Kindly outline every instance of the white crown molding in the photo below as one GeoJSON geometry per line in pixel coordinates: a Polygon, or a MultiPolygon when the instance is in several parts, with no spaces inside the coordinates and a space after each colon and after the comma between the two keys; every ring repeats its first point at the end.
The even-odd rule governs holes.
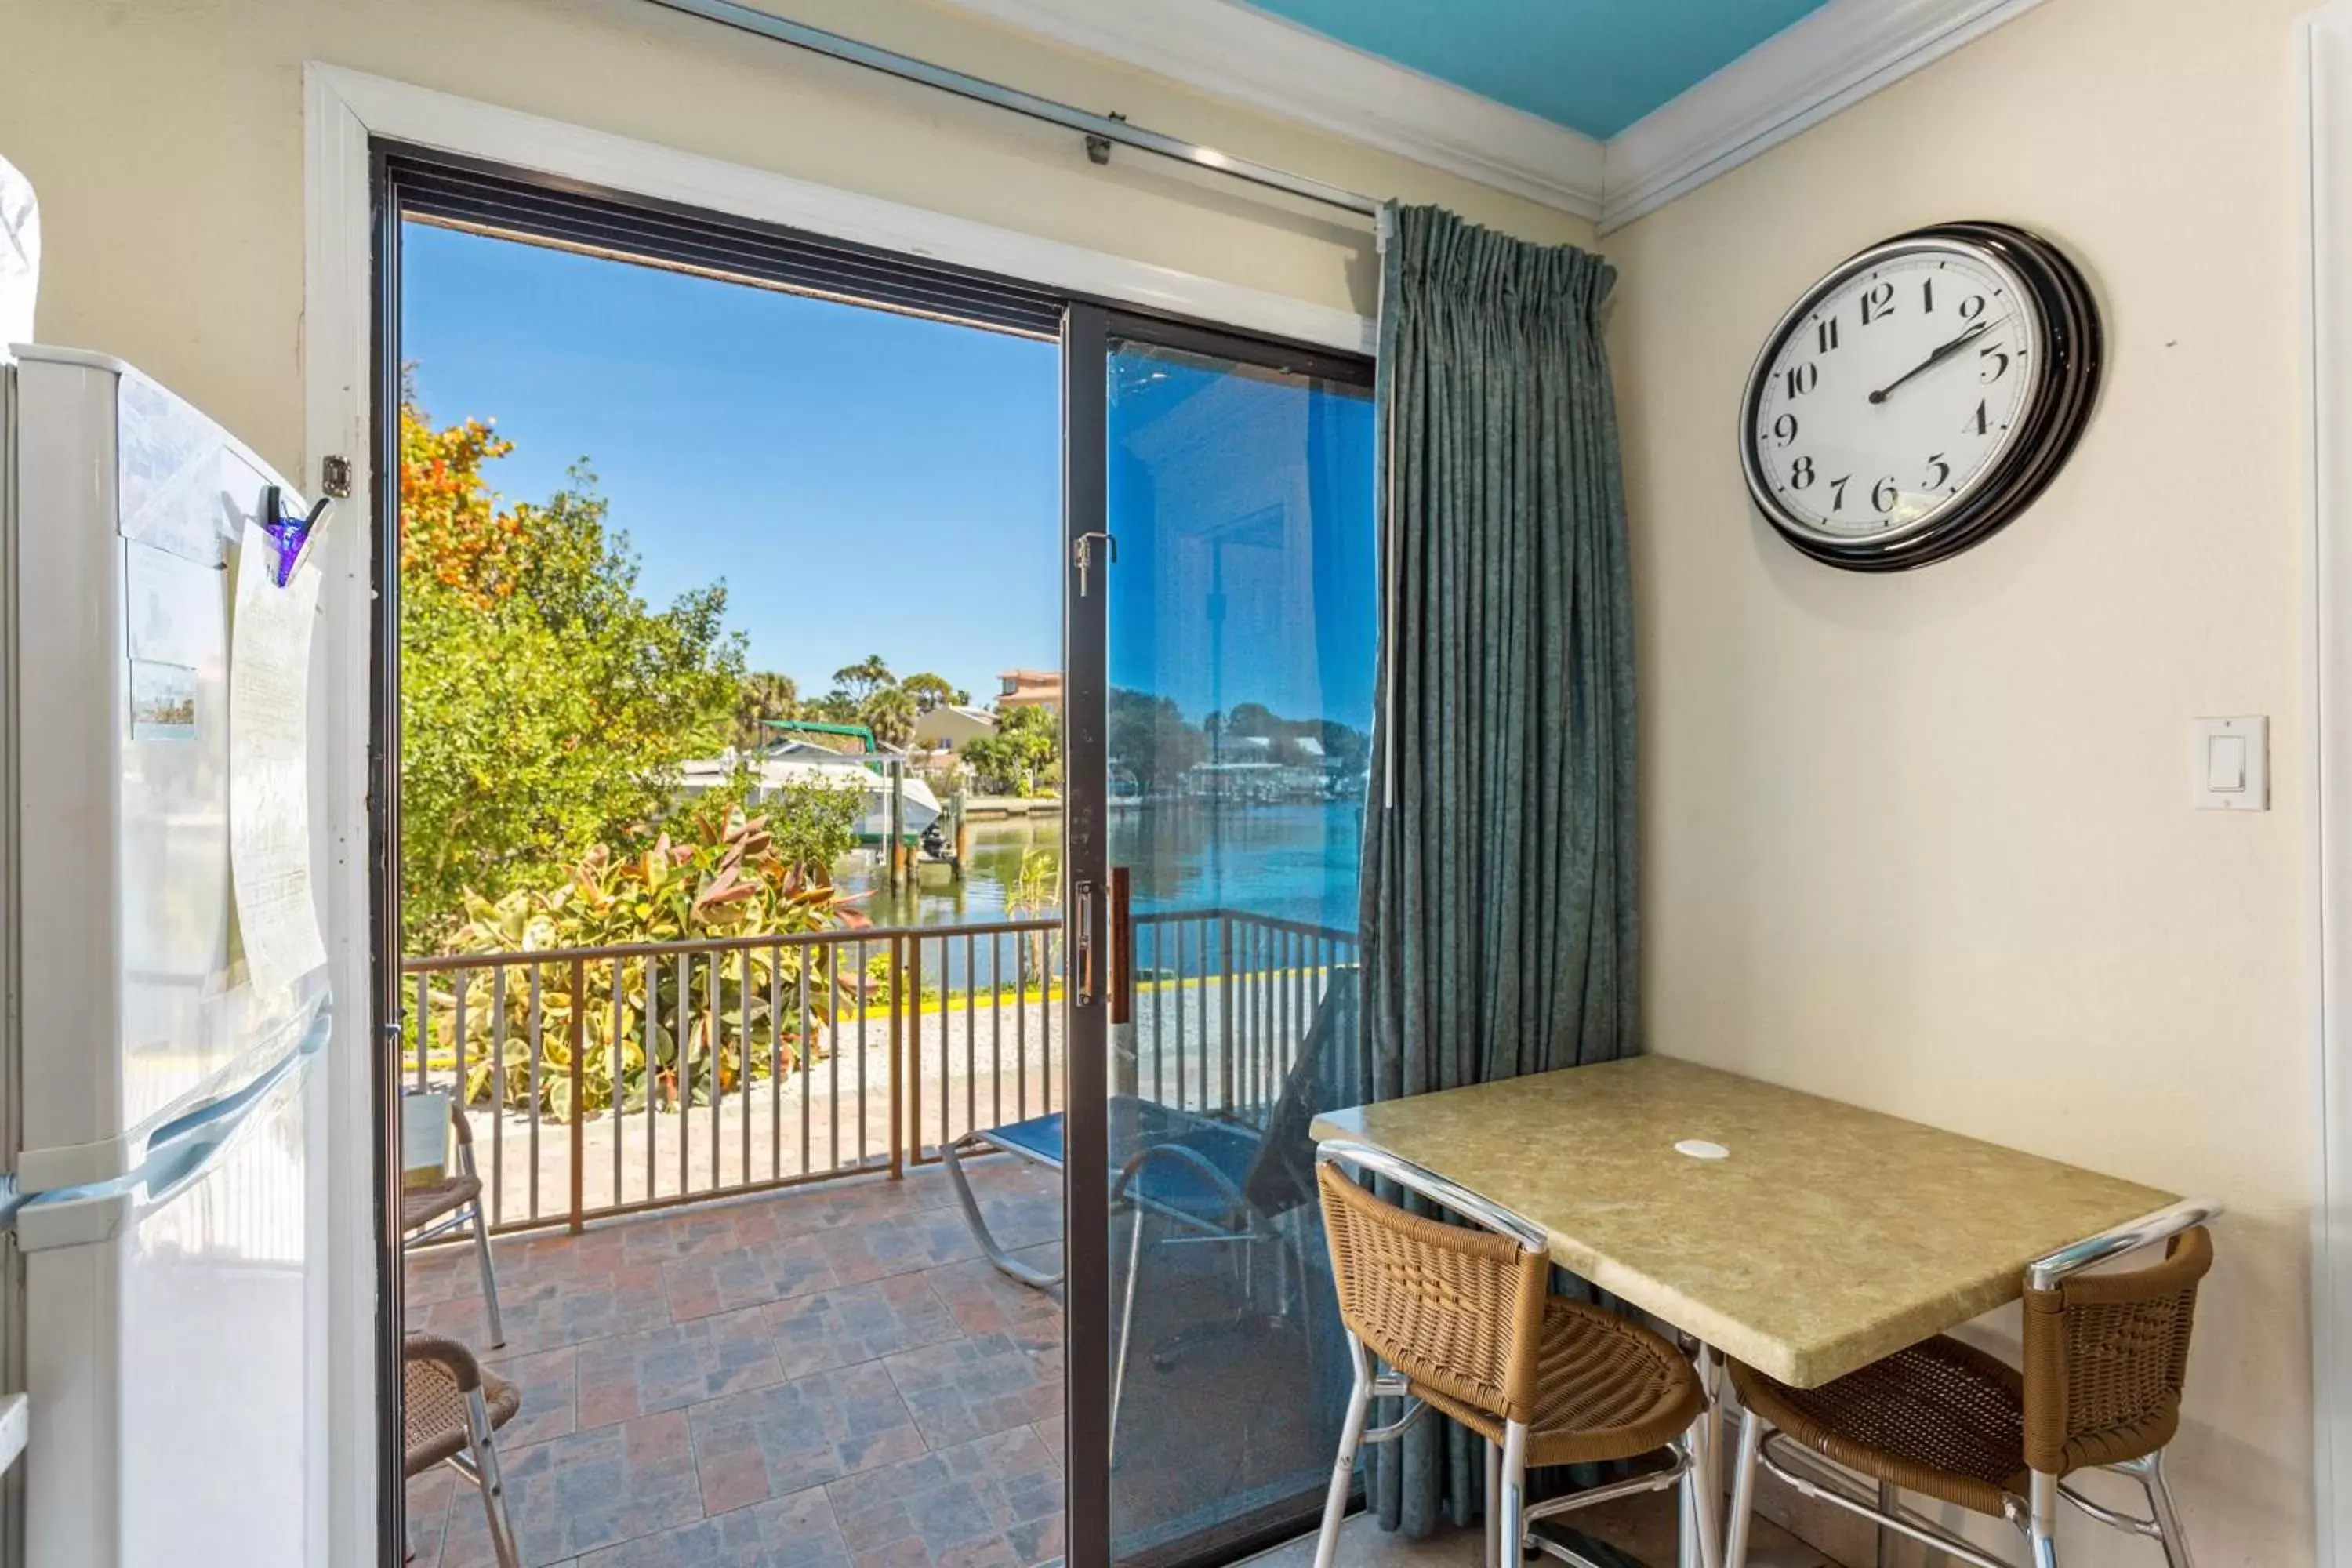
{"type": "Polygon", "coordinates": [[[2021,15],[2041,0],[1832,0],[1614,136],[1607,142],[1601,233],[1606,234],[1696,188],[2021,15]]]}
{"type": "MultiPolygon", "coordinates": [[[[950,5],[1066,47],[1109,58],[1496,189],[1592,219],[1602,212],[1603,144],[1591,137],[1429,77],[1229,0],[943,0],[950,5]]],[[[1153,127],[1181,135],[1182,127],[1153,127]]]]}
{"type": "Polygon", "coordinates": [[[1596,220],[1602,234],[1654,210],[2029,10],[2041,0],[1832,0],[1604,142],[1385,60],[1232,0],[941,0],[945,3],[1068,47],[1096,54],[1479,183],[1596,220]]]}

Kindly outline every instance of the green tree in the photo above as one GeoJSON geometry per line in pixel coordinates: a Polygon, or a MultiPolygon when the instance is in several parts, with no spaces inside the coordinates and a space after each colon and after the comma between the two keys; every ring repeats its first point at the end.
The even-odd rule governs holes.
{"type": "Polygon", "coordinates": [[[1024,795],[1057,778],[1060,735],[1058,715],[1050,706],[1020,705],[998,710],[996,733],[967,742],[959,753],[978,775],[981,788],[987,793],[1024,795]]]}
{"type": "Polygon", "coordinates": [[[1115,688],[1108,694],[1107,742],[1112,763],[1133,776],[1139,790],[1147,795],[1172,789],[1185,772],[1208,755],[1208,741],[1201,729],[1184,721],[1176,704],[1168,698],[1115,688]]]}
{"type": "Polygon", "coordinates": [[[961,706],[970,704],[969,690],[954,688],[942,677],[933,672],[922,672],[907,678],[898,683],[900,689],[913,697],[920,712],[928,713],[944,706],[961,706]]]}
{"type": "Polygon", "coordinates": [[[877,692],[897,685],[895,677],[878,654],[873,654],[856,664],[846,666],[834,672],[833,678],[838,693],[845,694],[853,710],[861,705],[877,692]]]}
{"type": "Polygon", "coordinates": [[[903,748],[910,740],[919,710],[917,699],[903,687],[890,686],[875,689],[860,703],[857,721],[864,723],[882,744],[903,748]]]}
{"type": "Polygon", "coordinates": [[[766,726],[769,722],[797,720],[804,716],[796,683],[791,676],[774,672],[747,673],[739,688],[731,743],[740,752],[754,752],[776,737],[766,726]]]}
{"type": "Polygon", "coordinates": [[[637,593],[637,565],[585,466],[542,505],[502,502],[483,470],[512,448],[481,420],[439,428],[411,400],[400,411],[402,871],[405,937],[413,951],[430,948],[459,915],[467,889],[495,900],[511,887],[659,816],[670,800],[680,762],[720,746],[732,723],[744,672],[740,639],[724,629],[725,588],[713,584],[654,610],[637,593]]]}

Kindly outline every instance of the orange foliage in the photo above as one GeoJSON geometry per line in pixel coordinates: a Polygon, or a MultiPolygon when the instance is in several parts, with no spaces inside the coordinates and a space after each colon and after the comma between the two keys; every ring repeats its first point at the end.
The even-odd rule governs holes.
{"type": "Polygon", "coordinates": [[[400,409],[402,572],[411,582],[427,576],[475,608],[487,609],[514,595],[522,564],[521,548],[531,509],[526,504],[502,510],[481,471],[486,462],[509,454],[513,443],[499,437],[490,423],[474,418],[437,430],[410,404],[400,409]]]}

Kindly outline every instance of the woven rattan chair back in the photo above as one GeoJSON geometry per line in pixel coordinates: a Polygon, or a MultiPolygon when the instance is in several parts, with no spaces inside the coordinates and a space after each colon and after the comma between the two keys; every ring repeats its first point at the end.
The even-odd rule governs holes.
{"type": "Polygon", "coordinates": [[[2163,1448],[2177,1429],[2199,1285],[2212,1264],[2210,1233],[2200,1226],[2173,1237],[2162,1262],[2130,1272],[2077,1275],[2048,1289],[2027,1289],[2024,1298],[2024,1458],[2032,1469],[2061,1477],[2080,1468],[2136,1460],[2163,1448]]]}
{"type": "Polygon", "coordinates": [[[1317,1168],[1329,1250],[1343,1321],[1364,1344],[1410,1381],[1506,1420],[1526,1423],[1536,1419],[1539,1342],[1549,1272],[1548,1258],[1507,1237],[1413,1215],[1363,1189],[1330,1163],[1317,1168]]]}

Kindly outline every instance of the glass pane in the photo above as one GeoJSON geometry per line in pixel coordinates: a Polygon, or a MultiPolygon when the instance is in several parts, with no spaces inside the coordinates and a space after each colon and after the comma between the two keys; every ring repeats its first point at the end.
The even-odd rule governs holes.
{"type": "Polygon", "coordinates": [[[1307,1122],[1315,1111],[1359,1100],[1354,968],[1359,856],[1375,683],[1373,424],[1368,389],[1114,340],[1109,365],[1108,524],[1118,543],[1108,615],[1109,859],[1131,879],[1131,1021],[1112,1026],[1109,1058],[1115,1385],[1114,1529],[1122,1562],[1180,1563],[1319,1508],[1349,1383],[1312,1182],[1307,1122]]]}

